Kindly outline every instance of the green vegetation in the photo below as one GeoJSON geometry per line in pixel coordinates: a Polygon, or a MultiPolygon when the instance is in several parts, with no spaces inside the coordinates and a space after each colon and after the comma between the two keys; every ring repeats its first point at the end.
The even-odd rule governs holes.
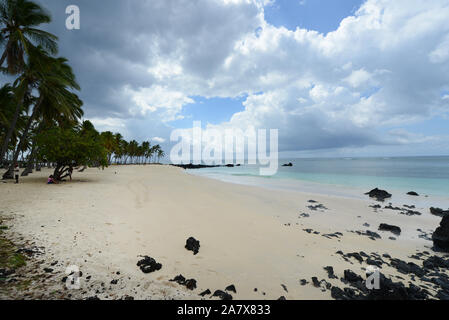
{"type": "Polygon", "coordinates": [[[22,176],[27,175],[44,164],[55,167],[54,178],[61,180],[77,166],[106,166],[112,164],[145,164],[150,161],[158,161],[165,155],[159,144],[152,147],[150,142],[146,141],[140,144],[135,140],[128,142],[118,133],[106,132],[98,133],[89,121],[80,122],[84,114],[82,107],[83,103],[77,94],[80,87],[67,59],[58,56],[57,36],[37,28],[51,21],[50,14],[38,4],[28,0],[0,0],[0,71],[17,79],[12,83],[4,84],[0,89],[0,166],[9,169],[3,174],[3,179],[12,179],[16,162],[25,166],[22,176]]]}
{"type": "Polygon", "coordinates": [[[0,231],[0,269],[12,270],[16,270],[26,265],[26,257],[21,254],[17,252],[17,247],[10,241],[4,237],[2,231],[0,231]]]}

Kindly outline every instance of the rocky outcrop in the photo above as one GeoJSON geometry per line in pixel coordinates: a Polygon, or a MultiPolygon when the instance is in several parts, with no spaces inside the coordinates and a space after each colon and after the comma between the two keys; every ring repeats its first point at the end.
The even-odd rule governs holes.
{"type": "Polygon", "coordinates": [[[447,216],[444,216],[441,222],[439,227],[437,228],[433,234],[432,239],[435,247],[440,250],[447,252],[449,252],[449,215],[445,215],[447,216]]]}
{"type": "Polygon", "coordinates": [[[407,193],[407,195],[414,196],[419,196],[419,194],[413,191],[411,191],[407,193]]]}
{"type": "Polygon", "coordinates": [[[287,164],[283,164],[283,167],[293,167],[293,165],[291,162],[287,164]]]}
{"type": "Polygon", "coordinates": [[[391,198],[392,196],[391,194],[384,190],[379,190],[381,189],[376,188],[365,194],[368,195],[372,198],[374,198],[379,201],[383,201],[388,198],[391,198]]]}

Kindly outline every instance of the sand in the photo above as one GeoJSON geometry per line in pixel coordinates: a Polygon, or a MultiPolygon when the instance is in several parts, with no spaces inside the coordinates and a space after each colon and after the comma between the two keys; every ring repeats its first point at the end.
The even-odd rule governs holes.
{"type": "MultiPolygon", "coordinates": [[[[288,299],[332,299],[329,291],[324,292],[310,284],[302,286],[299,281],[304,278],[310,283],[313,276],[341,286],[340,280],[329,280],[323,267],[333,266],[336,275],[342,278],[344,270],[350,269],[362,275],[366,266],[355,261],[346,262],[336,252],[340,250],[345,252],[387,253],[394,257],[410,261],[409,256],[419,251],[430,250],[432,242],[419,237],[418,228],[431,234],[442,219],[430,214],[428,208],[417,208],[423,216],[405,216],[391,210],[380,210],[376,214],[370,206],[377,203],[371,199],[359,200],[288,191],[279,191],[227,183],[189,174],[178,167],[148,166],[113,166],[104,170],[89,169],[82,173],[74,172],[74,181],[56,185],[45,185],[50,170],[46,169],[21,179],[20,184],[0,183],[0,216],[13,218],[5,222],[10,228],[9,235],[15,239],[24,238],[43,248],[44,252],[38,259],[44,262],[38,267],[47,267],[55,261],[52,289],[65,289],[62,282],[67,266],[77,265],[83,273],[80,290],[70,290],[71,297],[82,298],[96,295],[102,299],[116,299],[128,295],[138,299],[200,299],[199,293],[207,289],[213,292],[233,284],[237,290],[234,299],[276,299],[283,295],[288,299]],[[140,255],[149,255],[164,265],[160,271],[144,275],[136,265],[140,255]],[[169,281],[179,274],[197,280],[198,289],[192,291],[169,281]],[[184,248],[186,239],[192,236],[201,241],[201,247],[197,256],[184,248]],[[400,226],[403,232],[400,236],[376,230],[381,222],[400,226]],[[383,238],[375,241],[350,231],[377,231],[383,238]],[[329,209],[322,212],[308,209],[311,198],[329,209]],[[329,239],[321,235],[340,231],[344,236],[329,239]],[[311,229],[321,234],[308,233],[303,229],[311,229]],[[300,217],[301,212],[310,214],[309,218],[300,217]],[[119,280],[116,285],[110,284],[111,280],[119,280]]],[[[380,272],[393,278],[399,275],[395,269],[385,266],[380,272]]]]}

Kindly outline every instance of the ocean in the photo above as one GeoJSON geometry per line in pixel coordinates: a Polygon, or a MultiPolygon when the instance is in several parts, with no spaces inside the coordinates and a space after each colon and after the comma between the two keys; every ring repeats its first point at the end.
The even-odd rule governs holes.
{"type": "Polygon", "coordinates": [[[394,200],[407,201],[411,199],[406,193],[412,191],[419,193],[421,197],[430,198],[428,202],[438,205],[449,207],[449,157],[434,157],[348,158],[320,158],[298,159],[283,159],[279,161],[279,169],[277,174],[273,176],[259,176],[259,165],[244,165],[232,168],[223,167],[194,170],[188,170],[189,173],[234,183],[280,189],[294,190],[313,193],[360,198],[367,198],[362,194],[376,187],[387,190],[395,195],[394,200]],[[285,163],[293,162],[293,167],[280,167],[285,163]]]}

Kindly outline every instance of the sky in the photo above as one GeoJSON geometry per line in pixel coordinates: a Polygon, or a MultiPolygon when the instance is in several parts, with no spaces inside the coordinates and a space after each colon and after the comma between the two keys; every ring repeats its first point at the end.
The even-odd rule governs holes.
{"type": "Polygon", "coordinates": [[[130,0],[45,0],[40,3],[51,12],[54,21],[45,28],[60,38],[60,54],[70,60],[82,88],[80,95],[84,102],[85,117],[93,122],[98,129],[120,132],[128,139],[151,140],[170,148],[169,138],[173,129],[191,129],[194,121],[201,121],[204,129],[248,128],[279,129],[279,146],[281,154],[293,156],[382,156],[449,155],[449,0],[342,0],[130,0]],[[72,4],[78,5],[81,13],[81,30],[67,30],[65,8],[72,4]]]}

